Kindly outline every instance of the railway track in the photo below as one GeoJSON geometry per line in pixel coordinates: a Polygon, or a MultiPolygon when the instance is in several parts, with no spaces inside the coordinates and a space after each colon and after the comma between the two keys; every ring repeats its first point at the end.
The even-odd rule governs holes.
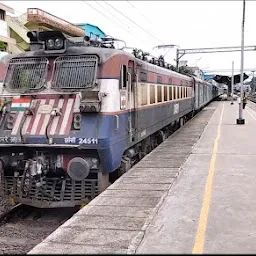
{"type": "MultiPolygon", "coordinates": [[[[6,212],[0,215],[0,254],[25,254],[38,244],[72,216],[75,213],[79,210],[79,206],[72,208],[50,208],[46,209],[40,208],[36,208],[29,206],[20,204],[15,206],[6,212]]],[[[170,134],[170,136],[181,127],[179,125],[174,128],[170,134]]],[[[193,117],[189,117],[187,121],[194,118],[193,117]]]]}
{"type": "Polygon", "coordinates": [[[19,204],[7,212],[6,212],[0,216],[0,254],[24,254],[31,250],[35,246],[43,240],[76,212],[78,211],[79,207],[71,208],[45,209],[41,209],[19,204]]]}
{"type": "MultiPolygon", "coordinates": [[[[0,254],[25,254],[47,237],[49,235],[76,212],[79,210],[79,206],[74,208],[62,208],[50,209],[52,208],[44,209],[31,207],[26,205],[19,204],[5,212],[0,214],[0,254]]],[[[180,128],[178,125],[171,133],[171,134],[180,128]]]]}
{"type": "Polygon", "coordinates": [[[254,96],[249,96],[248,99],[249,100],[254,103],[256,103],[256,97],[254,96]]]}

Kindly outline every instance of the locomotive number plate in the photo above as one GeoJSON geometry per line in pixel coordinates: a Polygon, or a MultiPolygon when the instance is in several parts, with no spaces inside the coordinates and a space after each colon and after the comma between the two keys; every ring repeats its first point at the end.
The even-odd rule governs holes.
{"type": "Polygon", "coordinates": [[[52,105],[40,105],[38,109],[38,114],[50,114],[52,110],[52,105]]]}

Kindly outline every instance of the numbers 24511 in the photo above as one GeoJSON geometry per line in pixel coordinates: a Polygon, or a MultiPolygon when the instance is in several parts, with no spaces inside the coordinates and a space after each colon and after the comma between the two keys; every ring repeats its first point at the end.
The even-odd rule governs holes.
{"type": "Polygon", "coordinates": [[[79,144],[98,144],[98,139],[96,138],[79,138],[79,144]]]}

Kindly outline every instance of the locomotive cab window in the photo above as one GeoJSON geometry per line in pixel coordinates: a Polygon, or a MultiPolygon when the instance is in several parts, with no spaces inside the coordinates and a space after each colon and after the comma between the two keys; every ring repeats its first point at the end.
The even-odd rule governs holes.
{"type": "Polygon", "coordinates": [[[126,65],[122,65],[121,72],[121,89],[126,89],[127,87],[127,82],[128,78],[127,73],[127,69],[126,65]]]}

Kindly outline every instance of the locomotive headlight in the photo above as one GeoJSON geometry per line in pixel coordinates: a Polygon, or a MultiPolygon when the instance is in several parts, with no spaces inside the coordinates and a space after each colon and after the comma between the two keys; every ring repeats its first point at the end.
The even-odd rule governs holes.
{"type": "Polygon", "coordinates": [[[44,52],[47,53],[64,53],[66,50],[66,41],[67,39],[65,35],[60,31],[41,31],[43,32],[38,32],[38,41],[40,41],[44,42],[44,52]]]}
{"type": "Polygon", "coordinates": [[[79,130],[81,127],[81,122],[82,118],[80,113],[76,113],[75,115],[74,113],[73,122],[73,126],[75,130],[79,130]]]}
{"type": "Polygon", "coordinates": [[[63,39],[59,38],[55,39],[55,49],[61,49],[63,47],[64,43],[63,39]]]}
{"type": "Polygon", "coordinates": [[[81,122],[81,114],[74,114],[74,122],[81,122]]]}
{"type": "Polygon", "coordinates": [[[14,125],[13,126],[13,122],[8,122],[7,121],[6,126],[8,130],[12,130],[14,125]]]}
{"type": "Polygon", "coordinates": [[[64,44],[64,40],[60,38],[55,38],[57,39],[49,38],[51,39],[47,39],[46,42],[46,46],[48,50],[59,50],[63,48],[64,44]]]}
{"type": "Polygon", "coordinates": [[[14,121],[14,117],[11,115],[10,114],[7,118],[7,122],[13,122],[14,121]]]}
{"type": "Polygon", "coordinates": [[[46,40],[46,45],[49,50],[55,49],[54,48],[55,44],[53,39],[50,39],[46,40]]]}
{"type": "Polygon", "coordinates": [[[8,130],[12,130],[14,125],[14,117],[11,115],[10,114],[7,118],[6,123],[6,127],[8,130]]]}

